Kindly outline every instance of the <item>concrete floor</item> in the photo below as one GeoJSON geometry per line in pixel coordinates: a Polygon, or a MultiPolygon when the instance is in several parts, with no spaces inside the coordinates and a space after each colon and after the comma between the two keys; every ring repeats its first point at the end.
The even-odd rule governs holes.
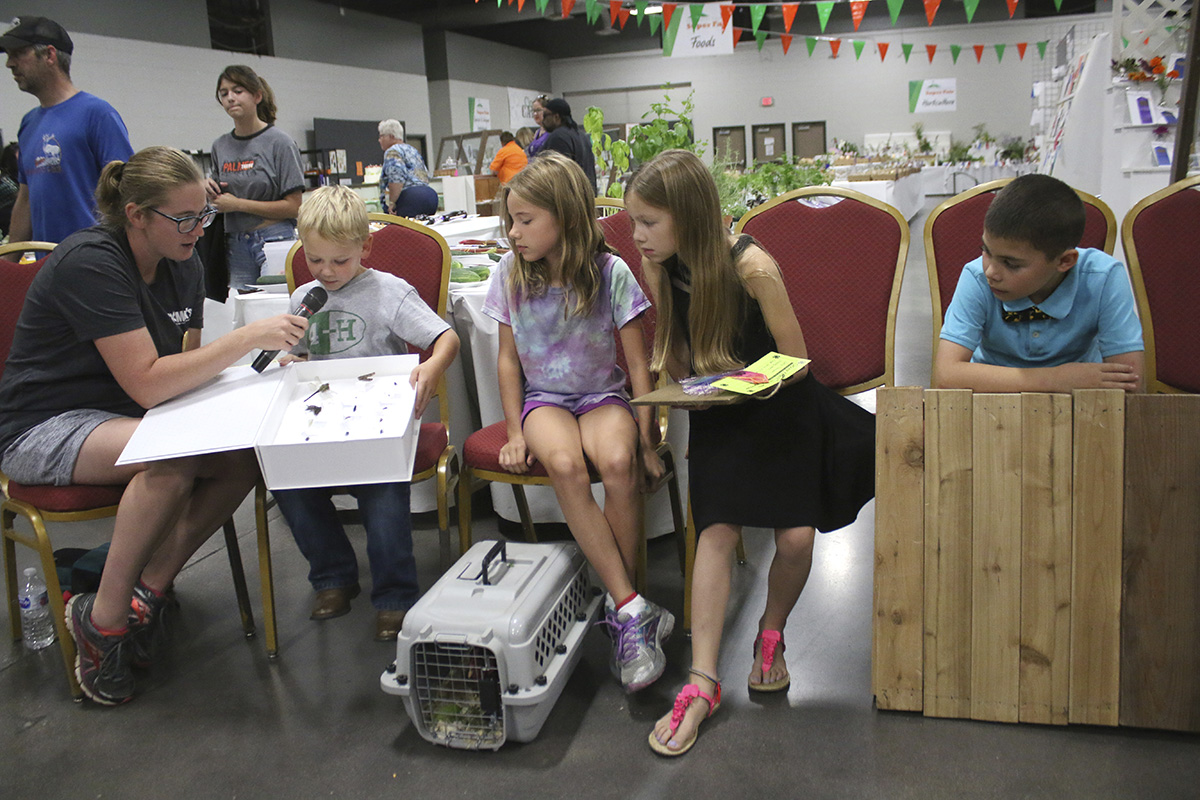
{"type": "MultiPolygon", "coordinates": [[[[849,528],[819,538],[812,577],[786,629],[793,684],[787,695],[749,697],[745,685],[772,545],[763,531],[747,532],[748,564],[737,569],[720,672],[726,680],[723,707],[704,726],[695,750],[677,761],[656,757],[645,744],[648,732],[685,679],[689,645],[682,635],[668,643],[669,670],[659,683],[634,696],[625,696],[607,673],[607,639],[595,631],[585,640],[583,658],[537,740],[491,752],[464,752],[428,744],[412,727],[399,700],[380,691],[378,677],[395,653],[372,640],[373,611],[363,597],[349,616],[323,623],[310,622],[306,566],[278,517],[272,524],[281,657],[268,662],[261,639],[241,636],[223,544],[216,538],[189,564],[176,583],[182,607],[166,659],[139,679],[137,700],[112,710],[70,702],[56,647],[30,654],[19,643],[0,647],[0,795],[6,798],[154,797],[193,798],[238,797],[617,797],[1020,798],[1200,798],[1200,737],[1123,729],[1014,725],[938,719],[874,710],[870,689],[873,505],[849,528]]],[[[933,202],[916,218],[899,318],[897,383],[926,385],[929,377],[930,310],[920,231],[933,202]]],[[[670,538],[650,544],[650,596],[681,612],[683,584],[670,538]]],[[[424,586],[439,575],[437,535],[427,519],[420,519],[416,550],[424,586]]],[[[252,518],[245,506],[236,518],[256,611],[260,615],[252,518]]],[[[106,522],[63,527],[55,535],[56,546],[90,546],[108,535],[106,522]]],[[[484,509],[475,523],[478,538],[496,537],[496,525],[484,509]]]]}

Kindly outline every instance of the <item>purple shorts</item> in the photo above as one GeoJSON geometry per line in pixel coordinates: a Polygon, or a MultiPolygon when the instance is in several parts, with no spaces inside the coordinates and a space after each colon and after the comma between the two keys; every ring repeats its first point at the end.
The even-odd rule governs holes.
{"type": "Polygon", "coordinates": [[[527,400],[523,407],[521,417],[522,425],[531,411],[539,407],[545,406],[562,408],[573,414],[577,418],[586,413],[602,406],[611,405],[621,406],[628,410],[636,422],[637,417],[629,403],[625,398],[615,395],[564,395],[559,397],[554,401],[546,399],[543,393],[542,398],[527,400]]]}

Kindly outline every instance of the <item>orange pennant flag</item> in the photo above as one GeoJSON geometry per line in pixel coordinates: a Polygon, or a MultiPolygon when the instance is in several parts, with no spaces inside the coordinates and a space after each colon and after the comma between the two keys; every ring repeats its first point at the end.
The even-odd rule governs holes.
{"type": "Polygon", "coordinates": [[[984,51],[984,45],[977,45],[973,45],[974,51],[977,57],[977,63],[981,63],[982,55],[984,51]]]}
{"type": "Polygon", "coordinates": [[[734,47],[737,45],[741,37],[743,30],[742,28],[735,27],[732,35],[734,47]]]}
{"type": "Polygon", "coordinates": [[[790,32],[795,16],[799,7],[799,3],[783,3],[782,6],[783,18],[785,26],[785,31],[790,32]]]}
{"type": "Polygon", "coordinates": [[[924,0],[924,6],[929,26],[932,26],[935,17],[940,5],[940,0],[924,0]]]}
{"type": "Polygon", "coordinates": [[[830,41],[830,45],[832,56],[832,58],[837,58],[841,43],[840,39],[834,39],[830,41]]]}
{"type": "Polygon", "coordinates": [[[937,44],[927,44],[925,46],[927,51],[929,62],[931,63],[934,57],[937,48],[937,44]]]}
{"type": "Polygon", "coordinates": [[[852,15],[854,30],[857,31],[864,17],[868,4],[868,0],[851,0],[850,4],[852,15]]]}
{"type": "Polygon", "coordinates": [[[780,34],[780,37],[784,54],[786,55],[788,51],[793,38],[793,36],[789,34],[780,34]]]}
{"type": "Polygon", "coordinates": [[[885,59],[888,49],[890,45],[886,42],[879,42],[877,46],[879,50],[881,61],[885,59]]]}
{"type": "Polygon", "coordinates": [[[525,1],[526,0],[517,0],[518,10],[519,12],[523,10],[523,5],[525,1]]]}
{"type": "Polygon", "coordinates": [[[720,7],[722,18],[722,32],[724,33],[727,28],[729,22],[734,11],[734,6],[722,4],[720,7]]]}
{"type": "Polygon", "coordinates": [[[622,0],[610,0],[610,27],[617,27],[619,22],[622,0]]]}
{"type": "Polygon", "coordinates": [[[663,26],[664,30],[670,26],[673,13],[676,9],[677,5],[676,3],[662,3],[663,17],[663,26]]]}
{"type": "Polygon", "coordinates": [[[562,16],[565,20],[571,13],[576,0],[562,0],[562,16]]]}
{"type": "Polygon", "coordinates": [[[628,9],[622,8],[619,13],[620,23],[620,28],[623,30],[632,12],[628,9]]]}
{"type": "Polygon", "coordinates": [[[1018,0],[1006,0],[1009,13],[1011,19],[1015,12],[1017,6],[1018,0]]]}
{"type": "Polygon", "coordinates": [[[1023,59],[1027,46],[1027,42],[1021,42],[1017,44],[1017,48],[1019,53],[1020,60],[1024,60],[1023,59]]]}

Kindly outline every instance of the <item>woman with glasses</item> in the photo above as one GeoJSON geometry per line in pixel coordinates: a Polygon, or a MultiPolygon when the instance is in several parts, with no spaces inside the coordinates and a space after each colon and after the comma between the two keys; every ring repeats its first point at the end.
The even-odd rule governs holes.
{"type": "Polygon", "coordinates": [[[268,83],[247,66],[227,66],[218,79],[216,98],[234,122],[234,130],[216,139],[212,147],[213,176],[207,180],[209,200],[224,216],[230,286],[239,289],[257,281],[266,262],[264,242],[295,239],[295,219],[300,206],[304,183],[298,147],[289,135],[274,127],[276,108],[274,95],[268,83]]]}
{"type": "Polygon", "coordinates": [[[78,649],[76,672],[86,695],[101,704],[119,704],[133,697],[132,667],[147,667],[168,602],[166,592],[190,555],[234,512],[253,485],[258,472],[252,450],[243,450],[116,467],[115,463],[147,409],[203,384],[253,350],[288,350],[299,341],[308,323],[304,318],[285,314],[255,322],[200,347],[204,297],[203,269],[194,248],[217,211],[206,203],[205,180],[188,155],[169,147],[150,147],[121,162],[110,162],[102,171],[96,193],[102,223],[68,236],[43,262],[26,296],[0,383],[0,468],[11,480],[30,485],[127,485],[118,508],[112,541],[98,592],[73,596],[66,613],[78,649]]]}
{"type": "Polygon", "coordinates": [[[526,147],[526,154],[528,158],[532,158],[542,149],[550,132],[543,126],[543,119],[545,112],[545,106],[549,96],[543,95],[535,99],[532,104],[532,117],[537,124],[536,135],[526,147]]]}

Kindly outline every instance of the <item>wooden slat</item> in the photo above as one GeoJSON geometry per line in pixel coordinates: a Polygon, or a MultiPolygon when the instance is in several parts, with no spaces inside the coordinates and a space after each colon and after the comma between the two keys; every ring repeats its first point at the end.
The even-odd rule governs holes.
{"type": "Polygon", "coordinates": [[[1200,730],[1200,438],[1200,395],[1144,395],[1127,398],[1126,425],[1123,596],[1121,612],[1120,721],[1122,725],[1193,731],[1200,730]]]}
{"type": "Polygon", "coordinates": [[[972,392],[968,390],[937,390],[925,392],[925,509],[925,618],[924,713],[928,716],[970,718],[971,706],[972,443],[972,392]]]}
{"type": "Polygon", "coordinates": [[[1069,722],[1079,724],[1118,725],[1119,692],[1121,544],[1123,510],[1122,489],[1125,395],[1119,390],[1077,390],[1074,394],[1074,460],[1072,612],[1069,722]]]}
{"type": "Polygon", "coordinates": [[[1066,725],[1069,696],[1069,650],[1070,646],[1072,437],[1071,397],[1064,394],[1027,394],[1022,396],[1021,580],[1020,699],[1019,721],[1066,725]]]}
{"type": "Polygon", "coordinates": [[[1019,692],[1021,465],[1021,396],[1014,394],[975,394],[973,404],[973,524],[971,714],[974,719],[1016,722],[1018,718],[1019,692]]]}
{"type": "Polygon", "coordinates": [[[923,466],[923,427],[922,388],[880,388],[877,393],[875,563],[872,662],[872,687],[879,709],[920,711],[922,707],[923,466]]]}

